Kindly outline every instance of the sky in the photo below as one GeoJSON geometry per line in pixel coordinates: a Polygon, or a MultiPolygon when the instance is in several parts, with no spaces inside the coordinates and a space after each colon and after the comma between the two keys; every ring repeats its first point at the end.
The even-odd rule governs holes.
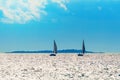
{"type": "Polygon", "coordinates": [[[17,50],[52,50],[53,48],[53,40],[56,40],[57,45],[59,50],[60,49],[81,49],[83,40],[85,41],[86,49],[87,50],[91,51],[112,52],[120,52],[120,4],[120,0],[0,0],[0,52],[5,52],[17,50]]]}

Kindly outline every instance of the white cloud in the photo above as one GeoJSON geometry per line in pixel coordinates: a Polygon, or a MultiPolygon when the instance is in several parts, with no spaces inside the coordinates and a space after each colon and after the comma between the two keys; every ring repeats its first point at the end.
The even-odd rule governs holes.
{"type": "Polygon", "coordinates": [[[69,0],[53,0],[51,1],[60,5],[60,7],[65,8],[63,9],[67,10],[67,6],[65,4],[69,2],[69,0]]]}
{"type": "MultiPolygon", "coordinates": [[[[47,13],[48,12],[44,10],[48,4],[49,1],[47,0],[0,0],[0,11],[2,11],[3,15],[3,17],[0,17],[0,22],[9,23],[24,23],[28,22],[32,20],[38,20],[38,21],[40,20],[42,15],[46,15],[47,13]]],[[[66,11],[67,9],[67,8],[65,4],[69,2],[68,0],[51,0],[50,2],[59,4],[60,6],[61,7],[65,9],[66,11]]]]}

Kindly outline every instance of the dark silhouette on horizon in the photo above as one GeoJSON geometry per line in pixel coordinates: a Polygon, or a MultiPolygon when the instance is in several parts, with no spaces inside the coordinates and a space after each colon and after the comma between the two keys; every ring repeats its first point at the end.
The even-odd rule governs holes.
{"type": "Polygon", "coordinates": [[[82,48],[82,52],[84,55],[86,50],[85,49],[85,44],[83,39],[82,48]]]}
{"type": "Polygon", "coordinates": [[[55,40],[54,41],[54,48],[53,53],[57,54],[57,46],[55,40]]]}
{"type": "MultiPolygon", "coordinates": [[[[53,53],[53,50],[44,50],[32,51],[26,51],[22,50],[24,51],[18,51],[6,52],[7,53],[53,53]]],[[[60,50],[57,50],[57,53],[82,53],[82,50],[74,49],[64,49],[60,50]]],[[[104,53],[102,52],[97,52],[89,51],[85,51],[85,53],[104,53]]]]}
{"type": "Polygon", "coordinates": [[[85,44],[83,39],[82,46],[82,54],[79,53],[78,56],[83,56],[85,54],[86,50],[85,49],[85,44]]]}
{"type": "Polygon", "coordinates": [[[54,53],[49,55],[52,56],[56,56],[57,52],[57,45],[55,41],[54,39],[54,41],[53,52],[54,53]]]}
{"type": "Polygon", "coordinates": [[[55,57],[57,53],[77,53],[79,55],[77,56],[82,56],[86,53],[103,53],[105,52],[100,52],[86,51],[85,48],[85,44],[83,39],[82,45],[82,49],[79,50],[75,49],[67,49],[57,50],[57,45],[55,41],[54,39],[54,43],[53,50],[45,50],[31,51],[23,51],[25,50],[20,51],[16,51],[6,52],[7,53],[53,53],[49,55],[51,56],[54,55],[55,57]]]}

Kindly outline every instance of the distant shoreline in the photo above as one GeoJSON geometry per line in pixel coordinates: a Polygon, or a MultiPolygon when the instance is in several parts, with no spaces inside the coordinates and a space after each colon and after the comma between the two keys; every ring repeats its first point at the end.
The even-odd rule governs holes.
{"type": "MultiPolygon", "coordinates": [[[[46,54],[50,53],[54,53],[53,52],[52,50],[44,50],[32,51],[28,51],[22,50],[24,51],[17,51],[5,52],[8,53],[48,53],[46,54]]],[[[82,53],[82,50],[74,49],[61,49],[63,50],[59,50],[56,52],[61,54],[62,53],[70,54],[68,53],[82,53]]],[[[103,52],[97,52],[89,51],[85,51],[85,53],[105,53],[103,52]]]]}
{"type": "MultiPolygon", "coordinates": [[[[120,52],[113,53],[107,52],[103,52],[105,53],[85,53],[85,55],[108,55],[106,54],[111,55],[120,54],[120,52]]],[[[44,54],[47,55],[52,54],[50,53],[3,53],[1,52],[0,54],[24,54],[22,55],[27,54],[34,54],[43,55],[41,54],[45,55],[44,54]]],[[[71,54],[76,55],[80,53],[57,53],[57,55],[61,55],[64,54],[62,55],[67,54],[65,55],[69,54],[67,55],[71,54]]]]}

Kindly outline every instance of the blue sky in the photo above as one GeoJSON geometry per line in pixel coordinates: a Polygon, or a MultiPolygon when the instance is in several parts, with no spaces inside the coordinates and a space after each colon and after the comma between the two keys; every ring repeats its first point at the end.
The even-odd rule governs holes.
{"type": "Polygon", "coordinates": [[[115,52],[119,52],[120,50],[120,36],[119,38],[120,32],[120,1],[118,0],[67,0],[1,0],[0,3],[0,52],[3,52],[17,50],[44,50],[49,49],[49,50],[53,48],[53,40],[56,40],[59,49],[68,49],[72,48],[77,49],[81,49],[82,40],[84,39],[85,40],[86,48],[87,50],[96,51],[115,52]],[[2,5],[5,4],[7,5],[2,5]]]}

